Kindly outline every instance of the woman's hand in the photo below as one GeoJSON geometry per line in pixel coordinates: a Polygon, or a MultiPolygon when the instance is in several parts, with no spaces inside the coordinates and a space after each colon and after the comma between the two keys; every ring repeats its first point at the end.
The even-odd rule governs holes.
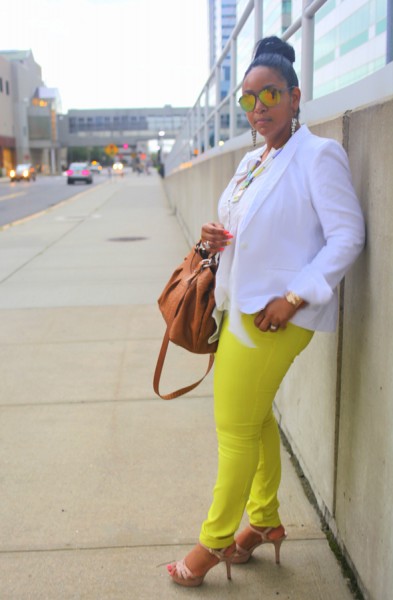
{"type": "Polygon", "coordinates": [[[203,225],[201,231],[201,240],[203,245],[205,249],[211,253],[216,253],[216,252],[224,250],[225,246],[229,245],[233,237],[231,233],[225,229],[223,225],[219,223],[210,222],[203,225]]]}
{"type": "Polygon", "coordinates": [[[274,332],[280,328],[284,330],[288,322],[294,315],[298,308],[294,306],[283,297],[274,299],[266,305],[266,307],[257,314],[254,320],[255,325],[263,332],[270,331],[274,332]]]}

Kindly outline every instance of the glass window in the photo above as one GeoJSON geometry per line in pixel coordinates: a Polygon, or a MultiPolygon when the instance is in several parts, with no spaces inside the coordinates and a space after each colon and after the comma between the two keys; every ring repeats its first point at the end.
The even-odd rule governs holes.
{"type": "Polygon", "coordinates": [[[291,0],[283,0],[282,5],[282,13],[291,15],[292,4],[291,0]]]}
{"type": "Polygon", "coordinates": [[[0,92],[3,92],[3,81],[1,77],[0,80],[0,92]]]}
{"type": "Polygon", "coordinates": [[[254,48],[254,14],[252,12],[245,25],[239,34],[237,42],[237,63],[236,82],[238,83],[242,81],[246,70],[251,62],[254,48]]]}
{"type": "Polygon", "coordinates": [[[237,14],[238,18],[241,16],[245,9],[248,3],[248,0],[237,0],[237,14]]]}
{"type": "Polygon", "coordinates": [[[9,87],[9,83],[10,82],[6,81],[6,93],[8,96],[10,92],[9,87]]]}
{"type": "Polygon", "coordinates": [[[317,86],[314,93],[314,98],[320,97],[340,89],[353,83],[361,79],[383,67],[385,63],[385,56],[358,67],[338,77],[334,77],[330,80],[323,83],[317,86]]]}
{"type": "Polygon", "coordinates": [[[329,62],[334,59],[335,55],[335,50],[337,43],[337,29],[333,29],[323,36],[317,40],[315,44],[314,55],[314,68],[317,69],[321,67],[329,62]]]}
{"type": "Polygon", "coordinates": [[[376,35],[380,35],[382,33],[386,32],[386,18],[377,23],[376,26],[376,35]]]}
{"type": "Polygon", "coordinates": [[[375,9],[375,15],[374,19],[375,23],[375,36],[379,35],[385,32],[387,27],[387,4],[386,0],[376,0],[375,9]]]}
{"type": "Polygon", "coordinates": [[[266,11],[266,16],[264,16],[263,31],[263,36],[274,35],[281,35],[281,25],[282,7],[280,3],[271,4],[272,8],[270,12],[268,7],[266,11]]]}
{"type": "Polygon", "coordinates": [[[356,36],[351,38],[350,40],[345,43],[340,45],[340,55],[343,55],[347,53],[366,42],[367,42],[368,38],[368,31],[365,31],[360,33],[356,36]]]}
{"type": "Polygon", "coordinates": [[[315,15],[315,22],[317,23],[333,10],[336,6],[336,1],[334,0],[328,0],[317,12],[315,15]]]}
{"type": "Polygon", "coordinates": [[[370,25],[369,6],[370,5],[366,4],[338,25],[339,41],[340,45],[344,44],[361,33],[368,30],[370,25]]]}

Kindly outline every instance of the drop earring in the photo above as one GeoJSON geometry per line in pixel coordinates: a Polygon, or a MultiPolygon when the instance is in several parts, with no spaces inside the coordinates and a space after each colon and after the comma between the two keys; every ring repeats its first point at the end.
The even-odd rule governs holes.
{"type": "Polygon", "coordinates": [[[257,133],[255,129],[252,128],[251,131],[253,146],[255,149],[256,145],[256,137],[257,133]]]}
{"type": "Polygon", "coordinates": [[[297,118],[295,117],[293,117],[291,121],[291,136],[293,136],[296,130],[296,129],[298,122],[297,118]]]}

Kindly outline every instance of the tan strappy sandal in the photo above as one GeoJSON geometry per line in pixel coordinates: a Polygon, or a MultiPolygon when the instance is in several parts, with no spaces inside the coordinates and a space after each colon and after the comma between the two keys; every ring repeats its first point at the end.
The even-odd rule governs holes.
{"type": "Polygon", "coordinates": [[[218,550],[210,548],[199,542],[198,544],[212,555],[218,559],[218,562],[209,567],[203,575],[199,576],[195,576],[185,563],[185,559],[171,564],[167,565],[167,569],[173,581],[178,584],[185,587],[197,587],[201,585],[208,571],[221,562],[226,562],[227,580],[231,580],[231,562],[236,548],[235,543],[232,544],[228,547],[218,550]]]}
{"type": "Polygon", "coordinates": [[[287,533],[282,525],[276,528],[268,527],[263,530],[260,530],[250,524],[248,528],[260,536],[260,541],[254,544],[250,549],[246,550],[236,543],[236,551],[232,559],[232,564],[242,564],[247,562],[256,548],[263,544],[270,543],[274,545],[276,563],[280,565],[280,549],[282,542],[287,538],[287,533]],[[276,538],[269,537],[269,535],[280,529],[282,530],[282,535],[276,538]]]}

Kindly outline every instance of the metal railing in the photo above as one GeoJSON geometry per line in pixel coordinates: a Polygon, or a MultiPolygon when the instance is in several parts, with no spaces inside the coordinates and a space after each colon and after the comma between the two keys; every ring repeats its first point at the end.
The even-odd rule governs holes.
{"type": "MultiPolygon", "coordinates": [[[[249,63],[254,45],[262,38],[264,16],[263,11],[264,0],[249,0],[220,56],[213,68],[195,104],[190,110],[170,154],[165,159],[165,171],[167,175],[179,168],[189,166],[192,159],[210,149],[222,145],[227,141],[250,129],[245,115],[238,105],[236,98],[241,85],[244,72],[249,63]],[[225,97],[221,98],[223,64],[230,56],[230,75],[229,90],[225,97]],[[247,51],[246,61],[239,60],[239,40],[246,42],[242,49],[247,51]]],[[[302,104],[313,100],[315,14],[329,0],[302,0],[302,12],[285,31],[281,37],[286,42],[301,29],[301,76],[302,104]]],[[[390,29],[393,19],[393,0],[387,0],[387,27],[386,62],[393,61],[393,41],[390,29]]]]}

